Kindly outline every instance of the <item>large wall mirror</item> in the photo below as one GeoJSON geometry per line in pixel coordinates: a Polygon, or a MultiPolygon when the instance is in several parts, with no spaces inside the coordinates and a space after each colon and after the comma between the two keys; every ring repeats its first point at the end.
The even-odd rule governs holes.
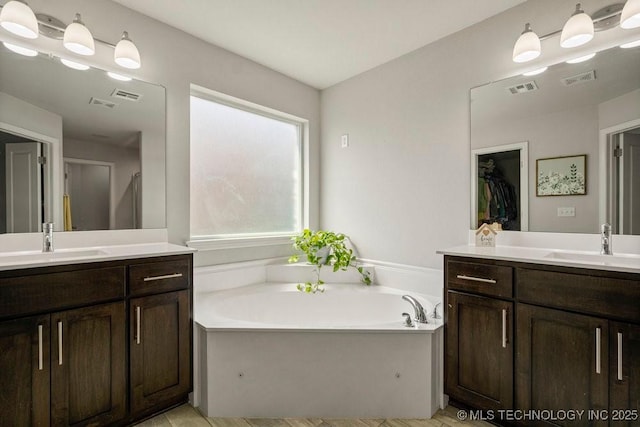
{"type": "Polygon", "coordinates": [[[524,231],[598,233],[600,225],[605,222],[612,223],[615,233],[640,235],[640,47],[625,49],[615,47],[598,53],[592,58],[583,62],[571,64],[563,62],[550,67],[543,73],[531,76],[521,75],[474,88],[470,92],[472,181],[471,229],[484,222],[500,222],[506,230],[524,231]]]}
{"type": "Polygon", "coordinates": [[[83,71],[67,68],[55,56],[40,54],[34,58],[18,55],[0,45],[0,233],[39,232],[42,222],[53,222],[56,230],[75,231],[148,228],[166,228],[165,167],[165,89],[160,86],[136,80],[123,81],[110,78],[105,71],[93,68],[83,71]]]}

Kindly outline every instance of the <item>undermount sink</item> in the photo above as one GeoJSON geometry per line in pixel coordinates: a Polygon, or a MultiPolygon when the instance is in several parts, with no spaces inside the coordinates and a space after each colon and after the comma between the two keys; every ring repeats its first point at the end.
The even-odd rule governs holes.
{"type": "Polygon", "coordinates": [[[104,255],[108,253],[106,251],[99,249],[63,249],[52,252],[42,252],[38,251],[28,252],[6,253],[0,253],[0,264],[24,263],[33,262],[42,262],[66,259],[73,259],[104,255]]]}
{"type": "Polygon", "coordinates": [[[620,266],[640,268],[640,255],[624,254],[605,255],[597,253],[562,251],[552,251],[544,257],[548,258],[583,263],[588,264],[601,265],[620,266]]]}

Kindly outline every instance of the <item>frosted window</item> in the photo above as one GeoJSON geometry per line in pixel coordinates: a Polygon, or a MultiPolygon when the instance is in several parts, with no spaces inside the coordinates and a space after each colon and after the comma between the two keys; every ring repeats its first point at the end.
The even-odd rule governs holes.
{"type": "Polygon", "coordinates": [[[298,232],[301,228],[301,191],[302,185],[300,124],[274,118],[197,97],[191,95],[191,116],[190,121],[191,143],[191,174],[190,215],[191,233],[192,237],[217,236],[270,235],[298,232]]]}

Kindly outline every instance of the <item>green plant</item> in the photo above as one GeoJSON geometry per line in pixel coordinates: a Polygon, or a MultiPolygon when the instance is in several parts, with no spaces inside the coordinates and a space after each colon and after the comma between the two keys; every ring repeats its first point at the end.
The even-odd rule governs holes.
{"type": "MultiPolygon", "coordinates": [[[[314,271],[316,275],[316,281],[297,285],[297,289],[309,293],[324,292],[322,286],[325,282],[320,279],[320,271],[323,266],[331,266],[334,272],[340,270],[345,271],[350,267],[356,268],[362,277],[362,282],[367,285],[371,284],[370,273],[361,266],[358,265],[352,249],[348,248],[345,243],[346,235],[323,230],[313,231],[305,228],[299,235],[292,237],[293,245],[294,250],[300,251],[305,254],[308,263],[315,266],[314,271]]],[[[299,254],[294,254],[288,259],[289,263],[299,262],[299,254]]]]}

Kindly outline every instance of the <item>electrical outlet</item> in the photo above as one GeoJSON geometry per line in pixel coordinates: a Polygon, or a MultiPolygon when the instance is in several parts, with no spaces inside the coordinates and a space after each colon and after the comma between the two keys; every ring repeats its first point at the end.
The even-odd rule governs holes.
{"type": "Polygon", "coordinates": [[[343,134],[341,138],[341,146],[342,148],[346,148],[349,147],[349,135],[347,134],[343,134]]]}
{"type": "Polygon", "coordinates": [[[575,217],[575,207],[561,207],[557,208],[557,216],[560,217],[575,217]]]}

